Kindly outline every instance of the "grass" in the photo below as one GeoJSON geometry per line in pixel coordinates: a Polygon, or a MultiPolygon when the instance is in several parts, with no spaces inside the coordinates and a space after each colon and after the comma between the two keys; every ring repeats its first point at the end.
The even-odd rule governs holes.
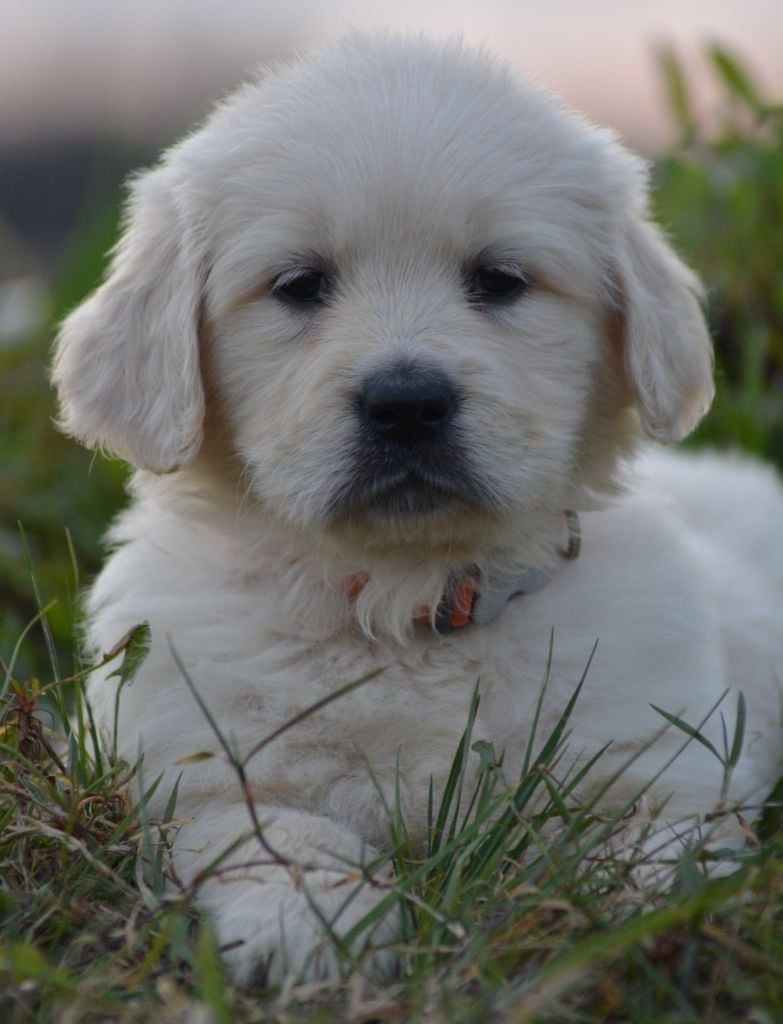
{"type": "MultiPolygon", "coordinates": [[[[210,924],[195,911],[192,891],[164,884],[170,873],[167,851],[176,829],[175,802],[159,824],[148,821],[144,806],[156,779],[139,780],[144,766],[122,764],[99,745],[82,686],[87,672],[73,643],[81,572],[89,576],[100,562],[99,535],[122,499],[123,467],[91,457],[50,430],[51,403],[42,370],[48,337],[34,337],[0,353],[4,400],[0,405],[0,500],[0,545],[0,1020],[15,1022],[249,1022],[391,1021],[474,1022],[739,1022],[773,1024],[783,1005],[783,840],[780,805],[747,814],[748,843],[740,858],[726,859],[726,877],[707,877],[706,855],[696,842],[680,859],[666,893],[640,893],[627,858],[612,857],[607,841],[622,824],[577,803],[567,749],[569,707],[551,736],[532,735],[520,774],[510,779],[501,753],[470,735],[480,692],[466,711],[466,728],[442,794],[432,792],[426,840],[413,844],[398,806],[388,806],[390,862],[397,880],[383,898],[401,920],[399,977],[377,984],[343,947],[347,978],[337,986],[293,985],[283,991],[237,992],[224,977],[210,924]],[[479,773],[466,766],[470,748],[479,753],[479,773]]],[[[717,138],[702,138],[692,117],[685,75],[671,53],[660,57],[682,140],[655,168],[657,212],[707,281],[718,357],[719,398],[696,443],[730,441],[783,465],[783,239],[770,225],[783,222],[783,117],[725,52],[714,47],[707,56],[724,87],[726,116],[717,138]]],[[[73,246],[72,271],[51,286],[53,321],[94,283],[116,228],[113,209],[88,219],[73,246]]],[[[144,630],[129,636],[110,657],[121,677],[130,675],[144,652],[144,630]]],[[[683,741],[702,742],[698,729],[662,710],[662,726],[681,730],[683,741]]],[[[742,739],[740,731],[715,752],[729,773],[742,739]]],[[[367,867],[367,884],[382,884],[378,864],[367,867]]]]}
{"type": "MultiPolygon", "coordinates": [[[[732,854],[728,878],[710,879],[704,865],[729,854],[706,854],[696,840],[684,853],[666,893],[649,893],[634,882],[633,860],[611,854],[611,839],[623,826],[623,812],[607,819],[575,800],[573,791],[601,754],[577,772],[568,765],[568,719],[579,695],[578,687],[552,734],[540,738],[534,721],[521,773],[511,780],[492,744],[471,739],[481,693],[476,689],[443,793],[431,795],[426,841],[412,844],[398,804],[388,807],[390,854],[364,870],[368,883],[386,888],[382,907],[400,915],[399,978],[375,984],[349,948],[352,939],[375,923],[375,911],[357,925],[341,945],[347,979],[336,985],[292,985],[284,991],[238,992],[224,979],[210,925],[193,910],[195,890],[179,886],[168,865],[168,849],[176,829],[174,793],[161,823],[149,823],[143,809],[158,782],[137,786],[141,766],[118,763],[99,743],[82,687],[86,669],[67,678],[22,686],[7,672],[1,737],[0,814],[3,938],[0,948],[0,1012],[4,1021],[271,1021],[289,1024],[332,1020],[535,1021],[773,1021],[783,998],[783,842],[772,810],[748,828],[749,845],[739,858],[732,854]],[[378,882],[377,871],[391,861],[395,882],[378,882]],[[467,769],[470,749],[480,753],[480,769],[467,769]]],[[[143,627],[107,656],[121,679],[129,678],[144,655],[143,627]]],[[[706,742],[695,727],[673,720],[686,742],[706,742]]],[[[741,728],[721,756],[729,770],[742,739],[741,728]]],[[[216,742],[226,747],[241,786],[243,762],[236,759],[215,723],[216,742]]],[[[255,821],[256,835],[268,854],[261,826],[255,821]]],[[[334,695],[341,700],[364,679],[334,695]]],[[[299,715],[318,713],[323,702],[299,715]]],[[[274,742],[280,729],[258,745],[274,742]]]]}

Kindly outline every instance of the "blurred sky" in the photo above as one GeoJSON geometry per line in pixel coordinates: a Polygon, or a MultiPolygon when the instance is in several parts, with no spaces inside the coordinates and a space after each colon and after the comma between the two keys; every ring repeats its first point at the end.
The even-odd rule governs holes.
{"type": "Polygon", "coordinates": [[[427,30],[440,36],[460,31],[468,40],[485,41],[532,77],[556,89],[574,105],[619,128],[629,141],[646,149],[658,148],[670,136],[653,54],[656,43],[672,43],[686,62],[704,111],[716,103],[704,72],[703,43],[716,39],[746,60],[768,95],[779,100],[783,91],[783,0],[485,0],[481,4],[464,0],[97,0],[0,0],[0,140],[7,144],[27,144],[42,136],[103,133],[130,139],[150,136],[163,139],[203,112],[205,105],[237,82],[257,61],[317,42],[350,27],[385,26],[427,30]]]}

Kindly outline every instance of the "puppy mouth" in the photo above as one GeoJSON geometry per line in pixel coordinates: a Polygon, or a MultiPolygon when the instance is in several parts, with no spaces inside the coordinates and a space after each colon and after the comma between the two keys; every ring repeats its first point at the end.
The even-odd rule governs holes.
{"type": "Polygon", "coordinates": [[[392,519],[424,517],[452,506],[461,504],[473,507],[492,504],[489,488],[483,487],[470,470],[462,453],[444,452],[426,459],[412,457],[405,459],[384,457],[383,453],[375,452],[366,454],[356,462],[350,481],[342,488],[332,504],[332,515],[339,518],[363,513],[373,518],[392,519]]]}
{"type": "Polygon", "coordinates": [[[371,512],[396,516],[420,516],[437,510],[462,496],[454,481],[444,474],[418,470],[401,470],[383,479],[378,479],[371,484],[364,503],[371,512]]]}

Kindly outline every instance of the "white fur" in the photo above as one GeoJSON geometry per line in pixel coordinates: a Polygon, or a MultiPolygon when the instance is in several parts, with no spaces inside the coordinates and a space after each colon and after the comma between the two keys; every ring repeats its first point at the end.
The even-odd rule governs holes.
{"type": "MultiPolygon", "coordinates": [[[[379,677],[290,730],[248,763],[249,782],[270,846],[306,867],[304,887],[280,864],[246,866],[263,853],[253,841],[232,856],[246,867],[200,887],[223,943],[237,943],[226,956],[236,978],[246,983],[268,963],[271,979],[306,968],[312,976],[338,969],[310,901],[330,920],[354,889],[334,929],[345,932],[379,897],[350,873],[387,844],[387,819],[375,785],[392,795],[399,760],[401,799],[414,834],[424,828],[428,785],[441,789],[478,678],[482,696],[475,734],[505,750],[508,770],[520,765],[554,630],[553,669],[540,729],[550,729],[599,643],[573,722],[572,752],[589,754],[612,740],[593,781],[604,779],[661,728],[651,702],[697,723],[726,687],[742,688],[748,701],[748,745],[732,786],[736,798],[755,797],[774,782],[781,763],[783,494],[771,471],[736,460],[655,453],[645,456],[625,497],[618,480],[642,433],[666,442],[684,437],[705,411],[712,396],[710,348],[693,277],[646,218],[645,168],[605,130],[594,128],[480,53],[409,38],[353,36],[312,58],[279,69],[243,88],[133,186],[126,231],[105,282],[63,325],[55,366],[64,428],[91,445],[105,445],[136,464],[132,504],[110,534],[115,550],[88,597],[89,643],[107,650],[135,623],[151,622],[152,652],[120,702],[119,751],[131,761],[142,747],[146,780],[164,775],[153,809],[158,812],[181,771],[175,867],[185,882],[250,826],[235,775],[221,757],[177,767],[177,760],[218,746],[171,656],[171,640],[225,735],[242,752],[309,705],[374,668],[379,677]],[[401,360],[423,361],[457,381],[467,469],[483,500],[452,500],[425,514],[384,514],[366,506],[336,515],[333,501],[352,481],[357,415],[351,398],[363,377],[401,360]],[[449,574],[468,562],[493,572],[527,564],[555,569],[544,591],[511,601],[496,620],[443,638],[411,622],[418,606],[435,604],[449,574]],[[533,285],[519,300],[485,309],[465,301],[465,270],[486,253],[525,271],[533,285]],[[327,307],[294,310],[271,291],[277,275],[317,259],[337,283],[327,307]],[[582,555],[565,564],[556,553],[565,508],[582,513],[582,555]],[[343,592],[345,580],[361,571],[369,581],[354,601],[343,592]]],[[[659,779],[650,795],[671,821],[709,811],[719,797],[722,773],[712,754],[693,742],[659,779]]],[[[680,747],[683,735],[673,728],[637,760],[604,802],[618,807],[680,747]]],[[[116,680],[98,677],[89,691],[103,729],[111,729],[116,680]]],[[[704,728],[719,742],[717,715],[704,728]]]]}

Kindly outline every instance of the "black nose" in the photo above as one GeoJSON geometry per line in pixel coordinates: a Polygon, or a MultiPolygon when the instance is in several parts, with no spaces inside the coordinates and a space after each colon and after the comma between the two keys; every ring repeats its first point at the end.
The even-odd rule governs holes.
{"type": "Polygon", "coordinates": [[[377,373],[366,380],[359,397],[360,413],[365,423],[376,436],[397,444],[410,445],[438,439],[455,413],[458,402],[456,393],[450,381],[442,374],[427,370],[405,367],[377,373]]]}

